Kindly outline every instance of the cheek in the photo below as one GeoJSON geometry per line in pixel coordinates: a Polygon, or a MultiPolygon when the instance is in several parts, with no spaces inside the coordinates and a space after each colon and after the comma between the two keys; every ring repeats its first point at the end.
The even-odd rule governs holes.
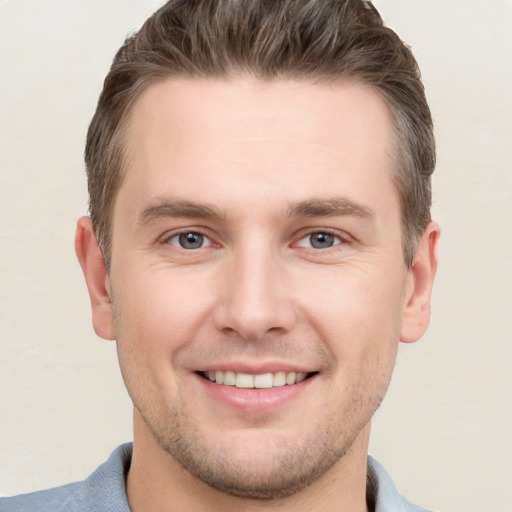
{"type": "Polygon", "coordinates": [[[149,396],[158,401],[165,401],[169,398],[163,394],[163,390],[176,390],[179,384],[179,368],[175,363],[177,355],[189,345],[195,333],[195,327],[200,317],[197,311],[199,302],[190,299],[191,292],[184,288],[178,294],[179,282],[177,287],[172,280],[161,279],[147,273],[133,272],[133,276],[118,283],[114,290],[114,313],[119,361],[124,381],[134,403],[143,405],[149,396]]]}
{"type": "Polygon", "coordinates": [[[190,343],[197,332],[207,321],[214,294],[209,292],[205,280],[185,272],[178,273],[156,269],[132,271],[129,277],[122,280],[114,290],[114,308],[118,338],[129,340],[131,345],[136,346],[141,352],[145,351],[158,359],[165,352],[167,361],[177,351],[190,343]]]}
{"type": "Polygon", "coordinates": [[[307,316],[307,321],[313,326],[333,354],[335,361],[356,362],[361,365],[362,360],[368,365],[384,364],[379,358],[393,359],[399,340],[403,301],[403,290],[400,281],[383,277],[382,273],[373,277],[368,274],[364,276],[358,272],[344,274],[340,271],[338,276],[331,276],[328,287],[318,287],[312,282],[307,297],[303,301],[303,310],[307,316]]]}

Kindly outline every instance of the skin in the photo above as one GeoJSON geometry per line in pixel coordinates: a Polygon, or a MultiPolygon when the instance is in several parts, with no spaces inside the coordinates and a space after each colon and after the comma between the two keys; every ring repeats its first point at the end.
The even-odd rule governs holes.
{"type": "Polygon", "coordinates": [[[388,107],[372,89],[357,83],[324,85],[284,80],[265,82],[245,77],[228,80],[169,80],[150,86],[137,101],[129,121],[126,143],[128,167],[114,207],[111,270],[108,276],[88,217],[78,222],[76,248],[90,292],[95,330],[104,339],[116,339],[123,378],[134,404],[134,453],[126,487],[132,511],[319,510],[365,511],[366,460],[371,417],[382,400],[391,377],[399,341],[415,342],[428,326],[430,294],[437,263],[435,252],[440,228],[432,222],[421,237],[411,269],[404,265],[399,202],[391,179],[394,162],[393,131],[388,107]],[[311,372],[303,384],[269,390],[236,390],[206,381],[198,372],[231,369],[257,374],[280,369],[311,372]],[[181,247],[179,234],[199,233],[205,244],[193,250],[181,247]],[[312,246],[319,233],[333,234],[331,246],[312,246]]]}

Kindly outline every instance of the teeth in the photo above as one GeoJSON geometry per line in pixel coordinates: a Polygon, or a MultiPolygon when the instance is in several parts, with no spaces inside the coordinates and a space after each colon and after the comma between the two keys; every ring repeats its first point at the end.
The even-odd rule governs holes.
{"type": "Polygon", "coordinates": [[[253,388],[254,386],[254,376],[252,375],[247,374],[243,373],[237,373],[236,375],[235,386],[238,388],[253,388]]]}
{"type": "Polygon", "coordinates": [[[286,374],[286,383],[287,385],[291,385],[295,383],[296,381],[296,373],[294,372],[290,372],[286,374]]]}
{"type": "Polygon", "coordinates": [[[286,372],[282,371],[273,374],[273,380],[272,384],[274,387],[278,387],[286,385],[286,372]]]}
{"type": "Polygon", "coordinates": [[[307,375],[308,374],[302,373],[298,373],[296,378],[296,382],[298,383],[304,381],[307,375]]]}
{"type": "Polygon", "coordinates": [[[248,389],[254,388],[261,389],[266,389],[274,387],[280,387],[286,385],[291,385],[299,383],[305,380],[307,373],[297,372],[288,372],[280,371],[273,373],[269,373],[254,375],[238,372],[228,371],[224,372],[220,371],[211,371],[203,373],[210,381],[239,388],[248,389]]]}
{"type": "Polygon", "coordinates": [[[224,384],[234,386],[236,383],[236,377],[235,372],[229,371],[225,372],[224,373],[224,384]]]}
{"type": "Polygon", "coordinates": [[[271,388],[273,384],[273,374],[271,373],[265,373],[267,374],[262,374],[254,376],[254,387],[259,388],[271,388]]]}

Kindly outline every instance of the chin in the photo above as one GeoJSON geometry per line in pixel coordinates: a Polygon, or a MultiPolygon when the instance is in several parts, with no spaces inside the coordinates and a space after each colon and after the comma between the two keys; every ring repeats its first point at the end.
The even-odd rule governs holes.
{"type": "Polygon", "coordinates": [[[209,438],[199,425],[192,424],[182,415],[175,410],[172,418],[164,422],[149,423],[144,419],[154,440],[177,462],[194,477],[211,487],[223,493],[246,499],[268,500],[292,496],[321,478],[348,453],[367,422],[363,422],[345,433],[339,425],[332,425],[328,429],[313,424],[309,431],[294,439],[280,431],[270,428],[258,430],[234,432],[227,431],[217,439],[209,438]]]}

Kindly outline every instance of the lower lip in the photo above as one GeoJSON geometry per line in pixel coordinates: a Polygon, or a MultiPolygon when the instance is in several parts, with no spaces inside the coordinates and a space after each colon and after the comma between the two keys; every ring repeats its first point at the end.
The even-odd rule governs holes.
{"type": "Polygon", "coordinates": [[[247,413],[256,414],[266,413],[283,406],[290,401],[295,399],[305,392],[318,378],[317,374],[314,375],[297,384],[261,389],[253,388],[249,389],[219,384],[204,378],[198,374],[194,374],[195,376],[204,387],[209,395],[218,401],[227,405],[231,408],[247,413]]]}

